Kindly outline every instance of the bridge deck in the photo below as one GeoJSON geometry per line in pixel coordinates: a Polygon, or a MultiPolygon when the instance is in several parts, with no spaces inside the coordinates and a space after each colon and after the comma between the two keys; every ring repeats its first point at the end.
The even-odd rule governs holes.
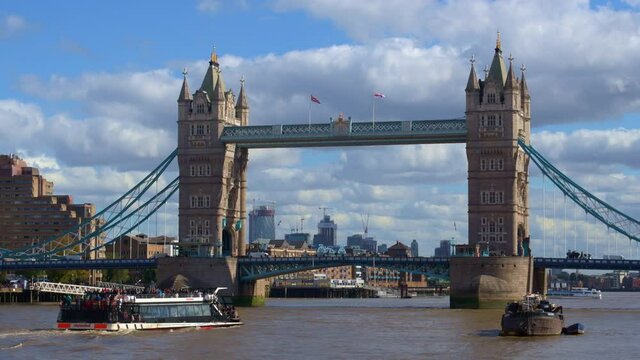
{"type": "Polygon", "coordinates": [[[407,144],[456,143],[465,143],[467,139],[466,119],[451,119],[447,120],[425,120],[378,122],[356,122],[346,121],[342,123],[275,125],[253,126],[226,126],[220,139],[226,143],[234,143],[241,147],[252,148],[349,146],[407,144]]]}

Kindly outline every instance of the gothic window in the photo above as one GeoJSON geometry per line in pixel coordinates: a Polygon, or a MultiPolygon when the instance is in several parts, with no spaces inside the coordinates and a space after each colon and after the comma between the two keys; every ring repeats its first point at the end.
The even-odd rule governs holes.
{"type": "Polygon", "coordinates": [[[480,163],[480,167],[481,171],[485,171],[487,169],[486,165],[486,161],[485,159],[481,159],[480,163]]]}
{"type": "Polygon", "coordinates": [[[206,167],[205,175],[208,176],[212,175],[211,174],[211,168],[210,164],[207,164],[206,167]]]}
{"type": "Polygon", "coordinates": [[[195,125],[191,124],[190,127],[190,135],[195,135],[195,125]]]}
{"type": "Polygon", "coordinates": [[[489,224],[489,232],[491,233],[495,233],[496,229],[496,226],[494,221],[490,221],[489,224]]]}
{"type": "Polygon", "coordinates": [[[210,132],[210,125],[207,124],[206,127],[206,134],[208,135],[210,132]]]}
{"type": "Polygon", "coordinates": [[[196,127],[196,135],[204,135],[204,125],[200,124],[199,123],[196,127]]]}
{"type": "Polygon", "coordinates": [[[206,208],[210,208],[210,196],[208,195],[206,196],[204,196],[204,207],[206,208]]]}
{"type": "Polygon", "coordinates": [[[196,167],[195,165],[191,165],[190,168],[190,172],[191,176],[196,176],[196,167]]]}
{"type": "Polygon", "coordinates": [[[503,224],[503,217],[499,217],[498,220],[498,224],[501,225],[503,224]]]}
{"type": "Polygon", "coordinates": [[[481,224],[484,225],[487,223],[487,219],[486,217],[482,217],[481,220],[481,224]]]}
{"type": "Polygon", "coordinates": [[[490,93],[492,94],[488,94],[488,99],[487,99],[488,101],[487,102],[491,104],[495,104],[496,100],[496,96],[495,93],[490,93]]]}
{"type": "Polygon", "coordinates": [[[489,164],[489,170],[494,171],[495,169],[495,161],[494,159],[490,159],[489,164]]]}
{"type": "Polygon", "coordinates": [[[196,208],[197,206],[197,197],[193,196],[190,197],[191,208],[196,208]]]}
{"type": "Polygon", "coordinates": [[[482,242],[486,242],[487,237],[485,236],[487,235],[482,235],[481,240],[482,242]]]}
{"type": "Polygon", "coordinates": [[[204,176],[204,167],[201,165],[199,165],[198,168],[198,176],[204,176]]]}
{"type": "Polygon", "coordinates": [[[199,196],[197,198],[197,207],[199,208],[203,208],[204,206],[204,198],[199,196]]]}
{"type": "Polygon", "coordinates": [[[489,242],[495,242],[496,238],[494,235],[490,235],[489,238],[489,242]]]}
{"type": "Polygon", "coordinates": [[[502,204],[504,201],[503,196],[503,192],[501,191],[499,192],[497,192],[497,203],[502,204]]]}
{"type": "Polygon", "coordinates": [[[489,194],[489,198],[488,202],[491,204],[495,204],[496,202],[496,193],[494,191],[490,191],[489,194]]]}
{"type": "Polygon", "coordinates": [[[503,241],[503,235],[499,235],[498,237],[498,241],[501,242],[503,241]]]}
{"type": "Polygon", "coordinates": [[[497,159],[497,170],[503,170],[504,168],[503,163],[503,159],[497,159]]]}
{"type": "Polygon", "coordinates": [[[488,118],[487,123],[487,127],[495,127],[496,125],[496,119],[495,115],[489,115],[488,118]]]}
{"type": "Polygon", "coordinates": [[[483,192],[485,191],[481,192],[481,204],[486,204],[487,202],[487,192],[483,192]]]}
{"type": "Polygon", "coordinates": [[[196,113],[204,113],[205,111],[205,104],[201,103],[199,104],[197,104],[196,109],[196,113]]]}

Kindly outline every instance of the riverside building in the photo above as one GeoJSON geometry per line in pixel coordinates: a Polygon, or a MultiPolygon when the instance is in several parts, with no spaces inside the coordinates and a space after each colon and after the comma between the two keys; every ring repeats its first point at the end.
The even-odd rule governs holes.
{"type": "MultiPolygon", "coordinates": [[[[74,204],[71,195],[53,195],[53,182],[47,181],[40,173],[38,168],[29,167],[25,161],[15,154],[0,155],[0,248],[12,250],[23,248],[60,235],[72,228],[77,226],[87,219],[95,215],[95,206],[89,203],[81,204],[74,204]]],[[[95,230],[97,223],[93,221],[79,230],[86,234],[95,230]]],[[[87,258],[103,257],[92,253],[83,255],[87,258]]],[[[95,245],[99,239],[94,239],[90,242],[95,245]]],[[[86,249],[74,249],[82,252],[86,249]]]]}

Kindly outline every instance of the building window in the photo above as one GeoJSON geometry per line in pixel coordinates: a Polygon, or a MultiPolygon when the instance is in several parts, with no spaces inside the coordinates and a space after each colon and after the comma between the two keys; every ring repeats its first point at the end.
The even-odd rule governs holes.
{"type": "Polygon", "coordinates": [[[190,168],[190,172],[191,176],[196,176],[196,167],[195,165],[191,165],[190,168]]]}
{"type": "Polygon", "coordinates": [[[204,125],[200,124],[199,123],[196,127],[196,135],[204,135],[204,125]]]}
{"type": "Polygon", "coordinates": [[[481,204],[500,204],[504,203],[504,193],[501,191],[482,191],[481,194],[481,204]]]}
{"type": "Polygon", "coordinates": [[[481,171],[486,171],[487,167],[486,166],[486,161],[485,159],[481,159],[480,164],[481,171]]]}
{"type": "Polygon", "coordinates": [[[190,127],[190,135],[195,135],[195,125],[191,124],[190,127]]]}
{"type": "Polygon", "coordinates": [[[482,217],[481,219],[481,223],[482,225],[486,225],[487,221],[487,218],[486,217],[482,217]]]}
{"type": "Polygon", "coordinates": [[[490,104],[494,104],[496,101],[496,97],[495,93],[490,93],[492,94],[488,94],[487,98],[487,102],[490,104]]]}
{"type": "Polygon", "coordinates": [[[204,166],[200,165],[198,167],[198,176],[204,176],[204,166]]]}
{"type": "Polygon", "coordinates": [[[206,176],[210,176],[211,174],[211,168],[210,164],[207,164],[206,167],[206,173],[205,171],[206,176]]]}
{"type": "Polygon", "coordinates": [[[497,170],[502,170],[504,169],[503,164],[503,160],[501,159],[497,159],[497,170]]]}
{"type": "Polygon", "coordinates": [[[196,112],[199,113],[204,113],[205,111],[205,104],[200,103],[202,104],[197,104],[196,108],[196,112]]]}

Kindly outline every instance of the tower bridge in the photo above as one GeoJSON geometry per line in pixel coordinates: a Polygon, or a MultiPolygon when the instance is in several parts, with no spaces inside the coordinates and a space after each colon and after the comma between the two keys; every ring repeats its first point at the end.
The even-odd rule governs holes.
{"type": "Polygon", "coordinates": [[[530,143],[531,121],[531,102],[523,66],[518,77],[510,56],[508,66],[503,59],[501,44],[498,37],[490,68],[481,80],[477,77],[473,58],[465,90],[466,111],[464,119],[451,119],[369,122],[355,122],[341,115],[325,124],[249,125],[249,103],[243,78],[237,98],[225,85],[216,53],[212,53],[202,84],[192,93],[185,71],[178,100],[178,148],[135,187],[87,222],[99,217],[102,225],[94,232],[82,234],[78,229],[71,229],[62,236],[16,250],[0,249],[0,257],[18,259],[30,258],[38,261],[0,262],[0,268],[8,269],[12,266],[58,268],[60,263],[43,259],[79,252],[79,244],[94,246],[93,251],[131,231],[149,218],[179,187],[179,248],[184,257],[156,259],[135,263],[95,261],[69,262],[67,267],[158,267],[159,276],[188,272],[216,286],[225,285],[250,298],[264,296],[261,279],[282,273],[341,264],[366,262],[370,260],[343,258],[332,259],[306,258],[282,260],[245,258],[247,169],[250,148],[273,148],[454,143],[465,143],[468,171],[468,249],[480,249],[489,253],[490,257],[455,257],[442,264],[432,258],[382,261],[378,266],[394,266],[405,271],[429,273],[429,268],[448,267],[452,282],[451,307],[480,307],[504,302],[532,290],[533,284],[543,284],[544,277],[536,279],[543,267],[612,268],[634,267],[634,263],[597,262],[593,260],[534,259],[530,257],[529,194],[529,164],[532,160],[564,194],[605,225],[632,240],[640,241],[640,223],[591,194],[562,173],[536,151],[530,143]],[[176,157],[180,176],[150,197],[148,191],[176,157]]]}

